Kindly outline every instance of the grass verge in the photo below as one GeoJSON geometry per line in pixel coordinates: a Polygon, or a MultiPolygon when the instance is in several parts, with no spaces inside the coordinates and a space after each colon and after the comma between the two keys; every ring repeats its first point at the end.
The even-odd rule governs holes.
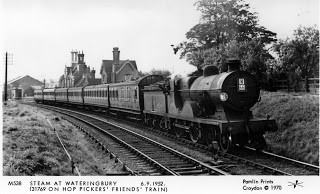
{"type": "Polygon", "coordinates": [[[65,120],[51,113],[35,107],[19,104],[13,102],[3,106],[3,175],[8,176],[21,176],[25,175],[30,176],[34,175],[59,176],[77,175],[71,173],[71,165],[69,160],[58,139],[49,125],[47,119],[52,123],[73,159],[77,164],[82,175],[103,175],[106,173],[113,173],[122,172],[122,166],[109,159],[103,152],[98,150],[96,145],[86,138],[84,134],[82,133],[71,124],[65,120]]]}
{"type": "Polygon", "coordinates": [[[276,92],[261,92],[261,102],[257,103],[252,109],[254,117],[267,117],[268,114],[272,118],[276,119],[279,130],[273,133],[267,133],[266,138],[268,145],[272,152],[317,165],[319,165],[319,96],[304,94],[291,94],[276,92]]]}

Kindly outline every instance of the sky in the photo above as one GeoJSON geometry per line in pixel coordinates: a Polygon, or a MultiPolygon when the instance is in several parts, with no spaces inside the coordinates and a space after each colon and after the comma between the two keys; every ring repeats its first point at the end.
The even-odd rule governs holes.
{"type": "MultiPolygon", "coordinates": [[[[201,14],[194,5],[197,0],[0,0],[0,18],[1,22],[0,43],[2,62],[4,64],[4,53],[8,52],[13,54],[12,63],[8,68],[8,80],[21,76],[28,75],[39,80],[53,80],[57,81],[64,71],[65,66],[71,66],[71,50],[84,51],[86,64],[96,70],[96,77],[100,77],[99,73],[102,60],[111,60],[113,47],[119,47],[121,60],[131,59],[137,62],[138,70],[145,72],[155,69],[165,69],[177,74],[185,75],[196,69],[184,60],[179,58],[179,55],[174,55],[171,45],[176,45],[186,40],[185,33],[198,23],[201,14]]],[[[259,24],[278,34],[278,39],[292,36],[293,30],[301,26],[319,26],[319,0],[246,0],[250,5],[253,11],[257,12],[260,21],[259,24]]],[[[4,66],[1,65],[1,83],[4,83],[4,66]]]]}

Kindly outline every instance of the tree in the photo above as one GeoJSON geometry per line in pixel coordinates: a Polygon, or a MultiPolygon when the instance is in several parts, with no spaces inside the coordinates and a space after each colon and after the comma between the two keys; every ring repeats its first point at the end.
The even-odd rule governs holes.
{"type": "Polygon", "coordinates": [[[263,27],[258,25],[258,19],[257,14],[249,11],[250,6],[241,0],[228,0],[224,1],[218,0],[201,0],[196,3],[198,10],[202,13],[199,24],[197,24],[189,30],[186,34],[187,41],[183,42],[174,49],[180,49],[181,53],[181,58],[185,57],[189,52],[193,54],[192,58],[187,59],[191,64],[197,66],[198,70],[206,60],[200,56],[208,56],[206,50],[211,49],[209,52],[219,53],[223,51],[223,47],[227,44],[233,41],[239,42],[250,41],[253,39],[258,39],[265,45],[277,40],[275,38],[276,34],[263,27]]]}
{"type": "Polygon", "coordinates": [[[171,74],[171,72],[167,70],[152,69],[150,72],[145,72],[139,71],[138,73],[139,77],[142,77],[148,75],[161,75],[165,78],[170,76],[171,74]]]}
{"type": "MultiPolygon", "coordinates": [[[[301,79],[306,78],[313,75],[314,70],[317,65],[319,65],[319,31],[316,26],[312,27],[300,27],[294,31],[294,36],[292,40],[289,39],[281,40],[276,44],[274,46],[274,50],[277,52],[282,63],[282,70],[286,73],[288,77],[293,77],[293,79],[299,78],[301,79]]],[[[305,84],[306,89],[308,92],[308,84],[306,79],[305,84]]]]}
{"type": "MultiPolygon", "coordinates": [[[[193,60],[193,57],[201,58],[201,64],[200,67],[207,65],[214,65],[218,67],[221,72],[227,71],[228,67],[226,65],[227,60],[231,58],[237,59],[241,60],[242,69],[252,73],[263,85],[267,80],[267,70],[268,68],[266,64],[267,61],[273,59],[273,58],[269,53],[262,42],[258,39],[251,39],[253,40],[241,41],[243,42],[232,41],[226,44],[220,46],[220,48],[218,49],[213,48],[195,52],[198,55],[187,54],[187,62],[189,59],[191,64],[197,61],[199,62],[200,60],[193,60]]],[[[196,72],[195,72],[189,75],[200,75],[196,72]]],[[[201,74],[201,68],[198,68],[199,73],[201,74]]]]}

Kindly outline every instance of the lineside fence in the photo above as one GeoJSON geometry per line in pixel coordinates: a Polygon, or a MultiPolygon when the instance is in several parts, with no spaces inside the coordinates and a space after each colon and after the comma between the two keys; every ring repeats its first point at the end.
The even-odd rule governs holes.
{"type": "Polygon", "coordinates": [[[68,152],[61,139],[59,136],[59,135],[49,120],[48,118],[47,120],[48,122],[56,135],[60,143],[69,159],[71,166],[72,175],[74,173],[74,169],[75,169],[78,176],[81,176],[80,172],[77,166],[76,166],[74,161],[71,156],[68,152]]]}
{"type": "Polygon", "coordinates": [[[311,94],[319,94],[319,78],[310,78],[306,79],[297,81],[294,83],[290,83],[290,81],[288,80],[277,80],[275,83],[275,87],[277,91],[292,92],[309,92],[311,94]],[[305,83],[307,80],[308,84],[308,91],[306,89],[306,85],[305,83]]]}

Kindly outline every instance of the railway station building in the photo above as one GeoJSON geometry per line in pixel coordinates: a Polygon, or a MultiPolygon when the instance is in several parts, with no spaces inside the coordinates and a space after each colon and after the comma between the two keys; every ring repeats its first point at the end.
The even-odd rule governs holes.
{"type": "Polygon", "coordinates": [[[84,60],[84,53],[79,51],[71,51],[71,66],[65,66],[64,74],[60,77],[59,82],[59,87],[67,88],[72,87],[82,87],[92,85],[96,85],[101,84],[101,79],[95,78],[95,74],[96,72],[93,68],[91,71],[90,66],[87,66],[84,60]]]}
{"type": "Polygon", "coordinates": [[[120,60],[120,52],[118,47],[114,47],[112,53],[113,51],[113,59],[111,60],[102,60],[101,69],[100,68],[101,79],[101,83],[104,84],[115,83],[132,81],[137,79],[138,77],[138,71],[136,63],[136,61],[132,60],[120,60]]]}
{"type": "Polygon", "coordinates": [[[10,99],[20,99],[24,97],[32,97],[34,94],[34,89],[38,89],[42,87],[43,87],[43,82],[39,81],[40,80],[35,79],[28,75],[24,76],[20,76],[12,80],[8,81],[7,86],[7,98],[10,99]]]}

